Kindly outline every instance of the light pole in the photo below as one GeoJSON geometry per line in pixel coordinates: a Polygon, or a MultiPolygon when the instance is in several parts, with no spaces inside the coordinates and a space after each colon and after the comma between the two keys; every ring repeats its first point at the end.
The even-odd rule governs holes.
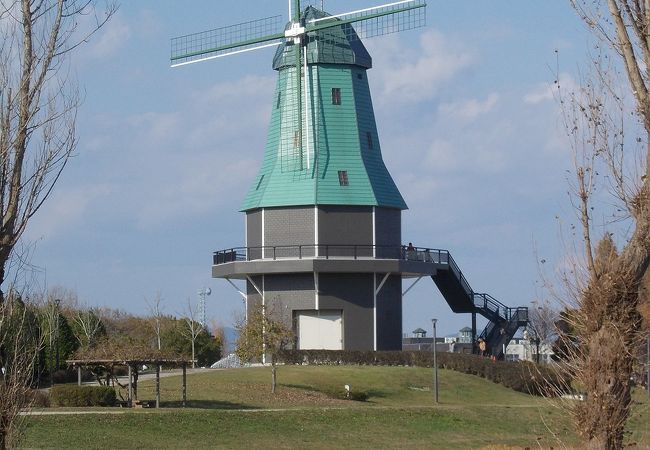
{"type": "Polygon", "coordinates": [[[434,368],[433,373],[433,381],[434,399],[435,403],[439,403],[438,388],[438,367],[437,362],[436,339],[436,327],[437,319],[433,318],[432,320],[433,330],[433,340],[432,344],[433,354],[433,364],[434,368]]]}
{"type": "Polygon", "coordinates": [[[55,334],[56,356],[56,369],[58,372],[60,362],[59,357],[60,359],[59,346],[59,338],[60,330],[59,332],[60,322],[59,324],[60,304],[61,300],[59,299],[55,299],[56,309],[56,329],[55,334]]]}

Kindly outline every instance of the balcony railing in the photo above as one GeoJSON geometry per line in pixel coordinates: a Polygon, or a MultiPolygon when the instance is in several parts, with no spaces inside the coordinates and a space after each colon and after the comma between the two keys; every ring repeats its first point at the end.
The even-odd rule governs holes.
{"type": "Polygon", "coordinates": [[[239,261],[273,260],[288,259],[339,259],[343,258],[354,259],[394,259],[443,264],[451,264],[462,278],[464,280],[460,271],[447,250],[401,246],[346,245],[336,245],[325,244],[321,245],[303,245],[269,246],[239,247],[216,251],[213,256],[213,264],[216,265],[239,261]]]}

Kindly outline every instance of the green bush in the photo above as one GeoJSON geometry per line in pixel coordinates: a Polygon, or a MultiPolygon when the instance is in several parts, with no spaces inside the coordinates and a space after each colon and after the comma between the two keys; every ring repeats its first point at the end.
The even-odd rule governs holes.
{"type": "Polygon", "coordinates": [[[57,406],[68,407],[112,406],[116,405],[116,394],[114,388],[103,386],[88,386],[66,385],[56,385],[50,389],[50,397],[53,404],[57,406]]]}
{"type": "Polygon", "coordinates": [[[49,392],[35,389],[32,389],[27,392],[27,398],[32,407],[41,408],[50,407],[50,398],[48,393],[49,392]]]}
{"type": "MultiPolygon", "coordinates": [[[[492,361],[488,358],[470,354],[439,352],[437,356],[438,367],[482,377],[517,391],[538,395],[547,395],[558,392],[558,388],[569,385],[564,375],[551,367],[525,362],[514,362],[492,361]]],[[[343,364],[433,367],[433,354],[429,352],[411,351],[343,351],[321,350],[283,350],[279,356],[279,360],[287,364],[336,365],[343,364]]]]}
{"type": "Polygon", "coordinates": [[[348,392],[343,389],[335,389],[331,390],[327,390],[323,391],[327,396],[331,398],[343,400],[360,401],[367,401],[369,397],[369,393],[365,391],[351,390],[348,392]]]}

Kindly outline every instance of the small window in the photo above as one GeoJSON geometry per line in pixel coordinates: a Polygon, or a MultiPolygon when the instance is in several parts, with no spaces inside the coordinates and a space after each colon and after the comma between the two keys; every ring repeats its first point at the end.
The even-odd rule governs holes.
{"type": "Polygon", "coordinates": [[[358,73],[357,76],[357,78],[361,80],[363,79],[363,75],[362,73],[358,73]]]}
{"type": "Polygon", "coordinates": [[[372,135],[371,132],[367,132],[367,140],[369,150],[374,148],[372,135]]]}
{"type": "Polygon", "coordinates": [[[295,131],[294,134],[294,147],[298,148],[301,144],[300,139],[300,135],[299,131],[295,131]]]}
{"type": "Polygon", "coordinates": [[[279,109],[281,105],[281,91],[278,91],[276,107],[276,109],[279,109]]]}
{"type": "Polygon", "coordinates": [[[332,104],[335,105],[340,105],[341,103],[341,89],[339,88],[332,88],[332,104]]]}
{"type": "Polygon", "coordinates": [[[338,171],[338,176],[340,185],[343,186],[348,186],[349,184],[348,175],[347,171],[338,171]]]}

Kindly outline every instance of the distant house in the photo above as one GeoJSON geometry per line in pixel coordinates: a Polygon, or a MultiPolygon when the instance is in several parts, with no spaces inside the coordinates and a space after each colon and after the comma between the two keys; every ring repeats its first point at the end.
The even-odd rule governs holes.
{"type": "Polygon", "coordinates": [[[471,344],[472,342],[472,329],[469,327],[464,327],[459,331],[458,336],[458,343],[465,344],[471,344]]]}
{"type": "MultiPolygon", "coordinates": [[[[471,328],[465,327],[459,331],[457,335],[454,335],[436,338],[436,350],[442,352],[472,353],[471,332],[471,328]]],[[[426,337],[426,331],[421,328],[414,329],[411,336],[404,335],[402,341],[402,349],[406,351],[432,351],[432,337],[426,337]]]]}
{"type": "MultiPolygon", "coordinates": [[[[537,345],[528,339],[520,338],[513,338],[506,348],[506,361],[532,361],[537,362],[537,345]]],[[[551,363],[554,353],[550,344],[540,344],[539,349],[539,363],[551,363]]]]}

